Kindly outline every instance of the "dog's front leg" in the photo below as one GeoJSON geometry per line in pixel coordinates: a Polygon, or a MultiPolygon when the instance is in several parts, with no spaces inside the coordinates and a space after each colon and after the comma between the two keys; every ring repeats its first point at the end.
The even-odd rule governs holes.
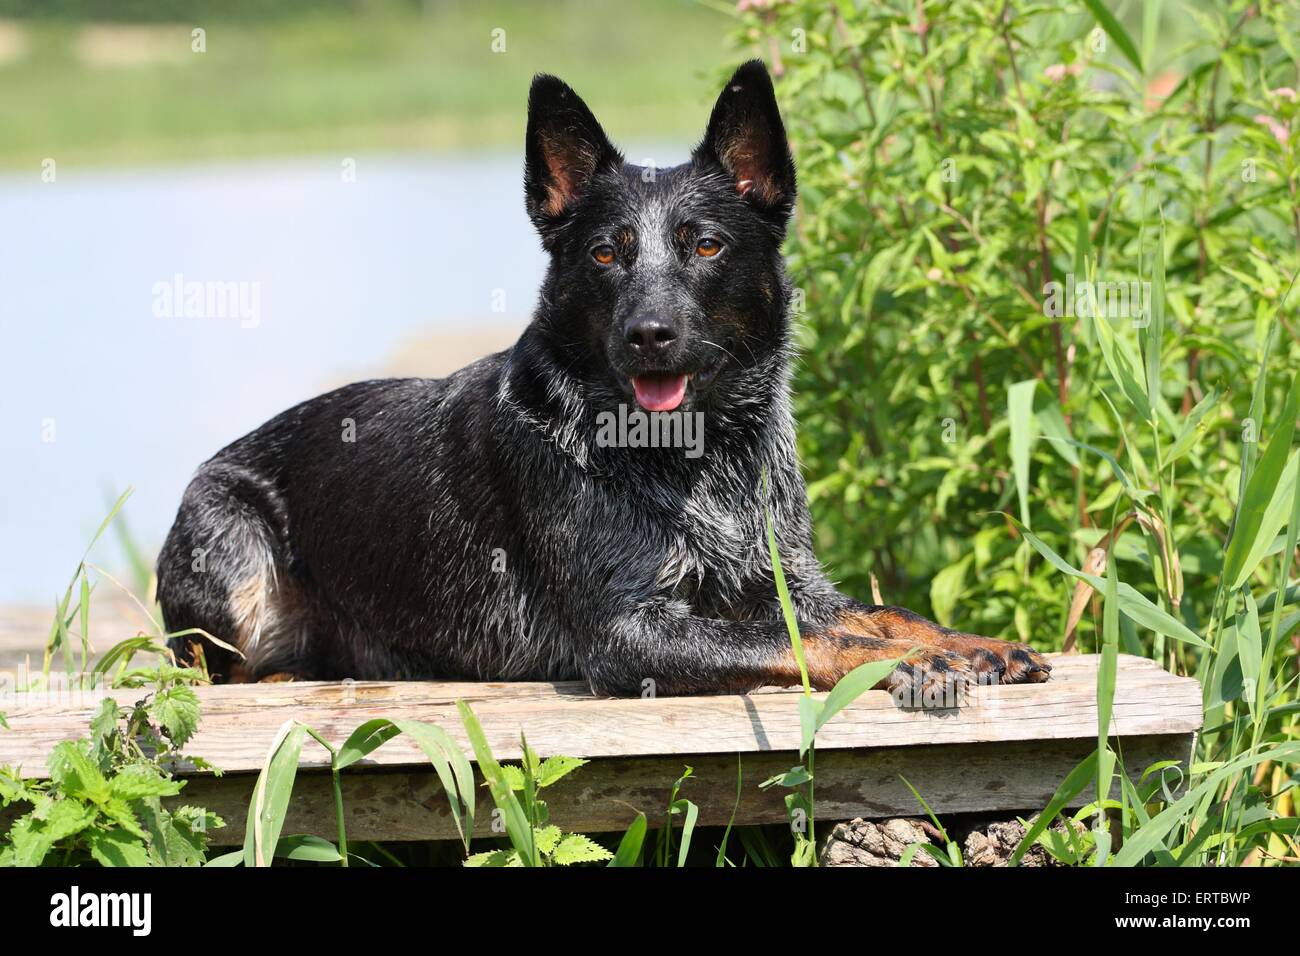
{"type": "Polygon", "coordinates": [[[1027,645],[1017,642],[979,636],[949,629],[903,608],[854,603],[839,614],[844,626],[851,633],[876,635],[900,644],[941,649],[962,658],[974,674],[974,682],[985,684],[1037,683],[1049,680],[1052,667],[1044,656],[1027,645]]]}
{"type": "MultiPolygon", "coordinates": [[[[596,693],[614,696],[638,696],[743,692],[765,685],[793,686],[802,679],[783,620],[723,620],[692,616],[671,603],[658,601],[611,615],[605,632],[585,648],[581,664],[584,677],[596,693]]],[[[903,661],[880,685],[892,690],[906,688],[931,696],[973,681],[973,673],[968,661],[957,652],[934,646],[922,647],[882,633],[864,633],[856,609],[831,613],[826,623],[804,622],[800,628],[810,683],[819,690],[831,689],[840,678],[860,664],[891,659],[903,661]]]]}

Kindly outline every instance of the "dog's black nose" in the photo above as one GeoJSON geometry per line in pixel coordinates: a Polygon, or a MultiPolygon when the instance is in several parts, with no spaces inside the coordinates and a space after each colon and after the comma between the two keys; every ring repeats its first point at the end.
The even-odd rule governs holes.
{"type": "Polygon", "coordinates": [[[655,314],[644,314],[632,318],[625,327],[625,339],[630,348],[639,354],[648,355],[660,352],[671,346],[678,334],[674,324],[655,314]]]}

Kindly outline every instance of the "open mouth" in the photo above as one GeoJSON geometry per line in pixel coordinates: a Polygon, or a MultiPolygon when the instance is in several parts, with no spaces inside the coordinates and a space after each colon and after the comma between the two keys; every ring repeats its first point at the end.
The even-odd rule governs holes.
{"type": "Polygon", "coordinates": [[[691,386],[698,390],[710,384],[722,366],[723,360],[719,359],[694,372],[681,373],[675,372],[648,372],[634,376],[630,380],[637,404],[644,410],[652,412],[665,412],[674,411],[682,405],[691,386]]]}
{"type": "Polygon", "coordinates": [[[643,409],[653,412],[672,411],[679,407],[684,400],[689,378],[688,374],[651,373],[633,377],[631,381],[637,402],[643,409]]]}

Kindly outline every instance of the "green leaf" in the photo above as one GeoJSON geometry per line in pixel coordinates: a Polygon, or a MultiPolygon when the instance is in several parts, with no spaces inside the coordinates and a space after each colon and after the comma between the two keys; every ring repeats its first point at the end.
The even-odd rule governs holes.
{"type": "Polygon", "coordinates": [[[106,769],[108,755],[112,748],[112,741],[117,734],[118,706],[113,698],[104,698],[92,719],[90,724],[92,744],[90,757],[106,769]]]}
{"type": "Polygon", "coordinates": [[[512,791],[524,791],[526,788],[525,774],[522,768],[516,765],[508,764],[504,764],[500,766],[500,770],[506,782],[512,791]]]}
{"type": "MultiPolygon", "coordinates": [[[[207,810],[190,806],[181,806],[170,812],[164,809],[157,798],[149,798],[136,804],[149,836],[150,856],[158,865],[173,866],[195,866],[203,864],[207,846],[209,832],[224,826],[224,820],[207,810]]],[[[242,850],[236,854],[242,861],[242,850]]]]}
{"type": "Polygon", "coordinates": [[[1040,834],[1045,831],[1065,807],[1067,803],[1081,792],[1094,778],[1097,767],[1097,752],[1093,751],[1071,771],[1055,792],[1044,809],[1027,829],[1025,834],[1008,861],[1008,865],[1014,866],[1018,865],[1024,854],[1037,840],[1040,834]]]}
{"type": "Polygon", "coordinates": [[[1294,436],[1296,419],[1300,414],[1300,370],[1292,375],[1291,383],[1284,406],[1267,446],[1250,476],[1238,508],[1232,536],[1229,542],[1224,562],[1223,579],[1234,589],[1240,587],[1255,568],[1247,566],[1246,558],[1252,552],[1259,537],[1267,508],[1278,490],[1294,436]]]}
{"type": "Polygon", "coordinates": [[[680,868],[685,866],[693,833],[698,817],[699,809],[697,805],[684,798],[674,802],[673,807],[674,811],[680,810],[684,811],[684,819],[678,852],[677,865],[680,868]]]}
{"type": "Polygon", "coordinates": [[[1055,400],[1051,400],[1034,415],[1039,427],[1051,446],[1067,463],[1075,466],[1079,466],[1079,458],[1072,441],[1071,436],[1059,403],[1055,400]]]}
{"type": "Polygon", "coordinates": [[[294,835],[281,837],[276,846],[275,856],[297,861],[335,863],[340,861],[341,857],[337,848],[334,844],[322,838],[312,835],[294,835]]]}
{"type": "Polygon", "coordinates": [[[480,769],[487,783],[496,807],[502,811],[508,835],[524,866],[539,866],[541,862],[534,844],[532,827],[519,801],[515,796],[499,765],[493,756],[481,726],[469,705],[458,699],[457,707],[480,769]]]}
{"type": "Polygon", "coordinates": [[[1217,388],[1213,388],[1189,413],[1177,437],[1164,456],[1164,462],[1167,466],[1177,461],[1191,450],[1204,432],[1202,425],[1206,415],[1216,407],[1222,396],[1217,388]]]}
{"type": "Polygon", "coordinates": [[[1145,72],[1137,49],[1131,38],[1120,22],[1107,7],[1104,0],[1084,0],[1084,2],[1105,32],[1113,39],[1125,57],[1137,70],[1140,74],[1145,72]]]}
{"type": "Polygon", "coordinates": [[[550,855],[559,843],[563,835],[559,827],[554,825],[549,825],[544,827],[534,829],[534,836],[535,844],[539,852],[544,855],[550,855]]]}
{"type": "Polygon", "coordinates": [[[1030,450],[1035,437],[1035,420],[1033,416],[1033,398],[1038,382],[1036,378],[1011,384],[1008,388],[1008,412],[1010,431],[1010,451],[1022,522],[1027,526],[1031,526],[1028,498],[1030,463],[1030,450]]]}
{"type": "Polygon", "coordinates": [[[560,841],[553,854],[553,861],[560,865],[570,865],[578,863],[607,861],[613,859],[613,854],[607,849],[581,834],[568,834],[560,841]]]}
{"type": "Polygon", "coordinates": [[[451,808],[454,821],[467,852],[472,838],[476,808],[476,787],[473,768],[461,747],[455,743],[445,731],[435,725],[411,720],[399,720],[394,723],[402,732],[414,740],[434,768],[451,808]]]}
{"type": "Polygon", "coordinates": [[[1103,360],[1112,377],[1119,386],[1125,397],[1136,412],[1140,420],[1147,421],[1152,417],[1151,405],[1143,386],[1135,376],[1135,362],[1128,342],[1117,335],[1101,309],[1092,309],[1092,323],[1102,352],[1103,360]]]}
{"type": "Polygon", "coordinates": [[[1162,210],[1156,253],[1154,258],[1151,285],[1151,300],[1148,304],[1148,325],[1143,331],[1142,339],[1144,344],[1147,393],[1154,402],[1158,402],[1161,395],[1161,372],[1163,339],[1165,324],[1166,291],[1165,284],[1165,225],[1162,210]]]}
{"type": "Polygon", "coordinates": [[[123,769],[110,780],[110,791],[113,797],[124,800],[133,800],[149,797],[173,796],[179,794],[184,786],[182,782],[167,779],[151,767],[143,764],[130,764],[123,769]]]}
{"type": "Polygon", "coordinates": [[[297,773],[301,749],[306,730],[304,725],[292,719],[285,722],[278,730],[256,782],[248,813],[244,849],[244,866],[270,867],[280,837],[297,773]]]}
{"type": "Polygon", "coordinates": [[[118,827],[106,831],[90,830],[87,840],[92,857],[104,867],[146,867],[152,864],[145,841],[118,827]]]}
{"type": "MultiPolygon", "coordinates": [[[[1120,610],[1137,624],[1174,639],[1207,649],[1209,645],[1180,621],[1158,607],[1143,595],[1122,581],[1118,587],[1118,601],[1120,610]]],[[[1078,570],[1065,561],[1039,538],[1009,515],[1004,516],[1017,526],[1028,542],[1057,569],[1077,579],[1087,581],[1098,592],[1104,593],[1106,585],[1101,578],[1078,570]]]]}
{"type": "Polygon", "coordinates": [[[237,850],[209,859],[204,864],[205,867],[214,867],[219,868],[242,866],[244,857],[242,850],[237,850]]]}
{"type": "Polygon", "coordinates": [[[537,775],[537,783],[540,788],[548,787],[570,773],[589,762],[585,759],[567,756],[552,756],[543,761],[538,768],[537,775]]]}
{"type": "Polygon", "coordinates": [[[1252,715],[1257,713],[1259,704],[1258,699],[1259,683],[1263,651],[1262,647],[1263,641],[1258,608],[1252,594],[1247,588],[1244,592],[1245,609],[1237,615],[1237,651],[1240,662],[1243,685],[1243,697],[1252,715]]]}
{"type": "Polygon", "coordinates": [[[1147,854],[1156,850],[1171,830],[1182,822],[1198,803],[1211,794],[1228,778],[1248,768],[1267,760],[1282,764],[1293,764],[1300,760],[1300,743],[1290,742],[1254,753],[1247,752],[1226,763],[1204,776],[1197,785],[1154,817],[1145,825],[1131,834],[1113,858],[1113,866],[1130,867],[1140,864],[1147,854]]]}
{"type": "Polygon", "coordinates": [[[931,602],[936,621],[943,626],[952,626],[957,603],[965,589],[966,575],[972,561],[972,556],[968,555],[939,571],[932,579],[930,589],[931,602]]]}
{"type": "Polygon", "coordinates": [[[157,693],[148,708],[150,714],[163,728],[176,747],[183,747],[191,738],[198,727],[200,710],[197,696],[192,688],[181,685],[176,685],[157,693]]]}
{"type": "Polygon", "coordinates": [[[912,651],[892,660],[870,662],[856,667],[839,680],[822,703],[818,711],[815,728],[818,732],[827,722],[867,691],[875,687],[889,675],[912,651]]]}
{"type": "Polygon", "coordinates": [[[648,827],[646,815],[642,812],[638,812],[637,816],[624,834],[614,855],[609,864],[610,867],[633,867],[638,865],[643,844],[648,827]]]}
{"type": "Polygon", "coordinates": [[[51,780],[59,790],[67,796],[87,800],[96,804],[102,804],[110,798],[111,789],[108,781],[88,756],[88,743],[83,740],[73,741],[63,741],[53,747],[48,762],[51,780]]]}
{"type": "MultiPolygon", "coordinates": [[[[32,813],[28,813],[14,822],[7,835],[13,855],[12,865],[22,867],[33,867],[41,865],[53,842],[46,833],[42,822],[36,819],[32,813]]],[[[71,801],[75,806],[77,801],[71,801]]]]}
{"type": "Polygon", "coordinates": [[[801,758],[813,747],[818,726],[818,717],[822,710],[822,704],[809,694],[805,693],[799,699],[798,708],[800,720],[800,754],[801,758]]]}
{"type": "Polygon", "coordinates": [[[341,770],[358,762],[389,740],[401,733],[401,729],[392,721],[382,718],[376,718],[364,723],[355,730],[339,749],[334,762],[337,769],[341,770]]]}
{"type": "Polygon", "coordinates": [[[1297,470],[1300,463],[1300,451],[1292,454],[1279,479],[1254,536],[1254,541],[1249,550],[1236,577],[1239,587],[1246,582],[1272,550],[1283,527],[1287,525],[1296,484],[1297,470]]]}
{"type": "Polygon", "coordinates": [[[463,865],[467,867],[480,868],[518,867],[523,865],[517,852],[513,850],[495,850],[471,855],[465,860],[463,865]]]}
{"type": "Polygon", "coordinates": [[[93,823],[96,817],[95,808],[72,799],[56,800],[42,816],[41,825],[45,836],[52,842],[57,842],[82,831],[93,823]]]}

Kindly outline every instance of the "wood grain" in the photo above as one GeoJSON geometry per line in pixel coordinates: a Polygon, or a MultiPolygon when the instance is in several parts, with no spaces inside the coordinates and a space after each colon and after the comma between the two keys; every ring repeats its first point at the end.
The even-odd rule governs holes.
{"type": "MultiPolygon", "coordinates": [[[[738,760],[744,776],[736,823],[775,823],[786,819],[781,788],[759,790],[759,782],[798,763],[798,690],[767,689],[748,695],[621,700],[595,698],[578,683],[339,682],[236,685],[201,688],[202,725],[187,750],[225,772],[221,777],[182,766],[187,786],[179,802],[209,807],[229,824],[213,834],[216,845],[240,843],[252,785],[276,730],[288,719],[300,720],[338,744],[363,722],[378,717],[422,720],[441,726],[470,753],[455,706],[458,698],[472,705],[499,760],[518,759],[521,730],[538,753],[588,757],[593,761],[546,792],[555,823],[588,833],[623,829],[639,810],[660,824],[670,785],[688,764],[695,770],[683,793],[700,806],[700,825],[726,824],[735,802],[738,760]]],[[[1031,812],[1042,808],[1069,771],[1095,748],[1097,657],[1083,655],[1053,656],[1053,680],[1044,684],[976,689],[962,708],[937,711],[903,709],[885,692],[869,691],[827,724],[818,735],[817,800],[820,819],[915,815],[920,809],[901,777],[915,784],[936,813],[1031,812]]],[[[419,749],[400,735],[342,774],[349,834],[356,840],[447,839],[456,836],[440,786],[419,749]]],[[[1111,729],[1134,776],[1159,759],[1176,759],[1186,767],[1202,715],[1199,683],[1170,675],[1145,658],[1120,657],[1111,729]]],[[[50,750],[61,740],[83,737],[103,693],[13,694],[0,687],[0,706],[12,730],[0,733],[0,763],[43,777],[50,750]]],[[[327,752],[309,738],[285,831],[335,836],[327,752]]],[[[118,689],[111,694],[126,705],[145,693],[118,689]]],[[[480,835],[491,835],[486,808],[480,814],[480,835]]]]}
{"type": "MultiPolygon", "coordinates": [[[[821,821],[923,815],[923,810],[902,780],[910,780],[937,814],[968,813],[1031,814],[1043,808],[1066,775],[1091,752],[1096,741],[1064,740],[829,751],[817,754],[817,815],[821,821]]],[[[680,794],[699,805],[699,826],[726,826],[735,806],[736,824],[785,823],[784,788],[759,789],[759,783],[799,762],[795,753],[770,752],[746,755],[705,754],[676,757],[598,758],[545,791],[552,821],[568,830],[591,833],[624,831],[640,810],[653,828],[662,826],[671,785],[688,765],[694,770],[680,794]],[[736,806],[738,768],[742,775],[741,802],[736,806]]],[[[440,785],[433,772],[375,770],[342,776],[346,826],[350,840],[421,840],[458,838],[440,785]]],[[[210,834],[214,846],[241,845],[255,775],[192,778],[177,802],[203,806],[222,816],[227,826],[210,834]]],[[[333,841],[337,833],[328,774],[315,771],[298,776],[284,833],[312,833],[333,841]]],[[[1194,738],[1141,736],[1124,740],[1125,763],[1134,779],[1157,760],[1176,759],[1186,768],[1194,738]]],[[[486,793],[482,790],[475,835],[494,836],[486,793]]],[[[1178,791],[1183,775],[1169,771],[1170,791],[1178,791]]],[[[1077,807],[1093,798],[1090,789],[1070,804],[1077,807]]]]}
{"type": "MultiPolygon", "coordinates": [[[[360,724],[372,718],[415,719],[437,724],[467,747],[454,702],[460,698],[472,705],[499,760],[518,758],[521,730],[537,752],[593,758],[796,751],[799,743],[798,691],[676,698],[598,699],[576,684],[508,683],[325,683],[231,685],[198,689],[202,710],[201,729],[186,749],[227,773],[260,769],[275,731],[286,719],[298,719],[339,744],[360,724]]],[[[1085,738],[1096,734],[1095,656],[1054,657],[1054,680],[1044,684],[975,688],[965,707],[935,711],[903,709],[884,691],[869,691],[828,723],[818,735],[818,750],[1085,738]]],[[[1195,732],[1201,724],[1201,696],[1197,681],[1172,676],[1144,658],[1120,658],[1111,729],[1118,736],[1177,735],[1195,732]]],[[[26,775],[43,776],[49,751],[58,741],[84,735],[102,693],[86,693],[79,699],[53,694],[16,695],[3,704],[12,732],[0,732],[0,764],[20,766],[26,775]]],[[[400,735],[372,754],[365,764],[390,767],[424,766],[424,756],[412,742],[400,735]]],[[[328,754],[311,741],[303,749],[304,767],[328,767],[328,754]]],[[[133,701],[142,691],[113,691],[123,703],[133,701]]]]}

